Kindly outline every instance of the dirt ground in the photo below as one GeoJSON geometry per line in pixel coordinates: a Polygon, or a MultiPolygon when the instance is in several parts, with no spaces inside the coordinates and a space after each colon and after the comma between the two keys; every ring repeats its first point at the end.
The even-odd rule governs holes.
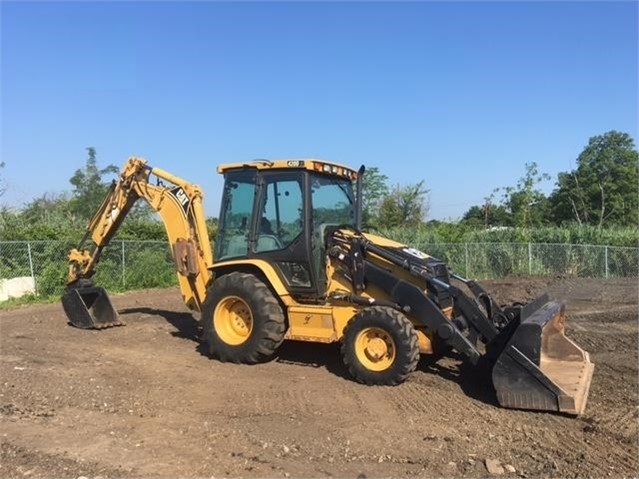
{"type": "Polygon", "coordinates": [[[486,477],[492,461],[499,461],[505,477],[638,477],[638,280],[553,279],[498,280],[484,283],[500,301],[528,300],[546,289],[567,302],[568,317],[567,334],[589,352],[596,365],[586,412],[581,418],[498,408],[488,380],[456,359],[423,360],[408,382],[396,387],[366,387],[348,379],[336,346],[286,342],[275,361],[253,366],[226,364],[207,358],[197,340],[197,323],[184,307],[177,289],[143,291],[112,297],[127,326],[98,331],[80,330],[69,326],[59,303],[0,311],[1,352],[0,425],[1,448],[0,477],[59,478],[210,477],[345,477],[486,477]]]}

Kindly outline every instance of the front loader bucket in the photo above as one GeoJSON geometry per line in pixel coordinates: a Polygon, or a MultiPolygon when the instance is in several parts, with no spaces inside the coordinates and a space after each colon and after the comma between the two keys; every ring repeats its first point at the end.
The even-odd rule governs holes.
{"type": "Polygon", "coordinates": [[[62,298],[62,305],[69,321],[74,326],[84,329],[101,329],[113,326],[123,325],[124,323],[120,321],[117,312],[113,306],[105,289],[92,285],[87,286],[75,287],[68,287],[62,298]]]}
{"type": "Polygon", "coordinates": [[[522,310],[518,326],[514,323],[514,331],[507,329],[501,332],[509,337],[501,339],[506,343],[493,368],[492,377],[498,401],[502,407],[525,409],[556,411],[574,415],[581,415],[585,408],[590,385],[595,365],[590,362],[589,354],[564,335],[565,313],[565,304],[555,301],[550,301],[544,296],[522,310]]]}

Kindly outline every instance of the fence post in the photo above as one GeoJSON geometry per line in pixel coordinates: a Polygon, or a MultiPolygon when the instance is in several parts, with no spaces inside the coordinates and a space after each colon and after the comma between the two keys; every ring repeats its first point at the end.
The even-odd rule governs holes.
{"type": "Polygon", "coordinates": [[[122,271],[122,283],[123,289],[126,288],[126,279],[125,258],[125,243],[123,239],[121,242],[121,251],[122,271]]]}
{"type": "Polygon", "coordinates": [[[532,244],[530,241],[528,244],[528,275],[531,276],[532,276],[532,244]]]}
{"type": "Polygon", "coordinates": [[[605,248],[605,279],[608,279],[609,275],[608,255],[608,245],[606,245],[605,248]]]}
{"type": "Polygon", "coordinates": [[[465,245],[465,275],[468,279],[470,277],[469,268],[469,258],[468,243],[464,243],[465,245]]]}
{"type": "Polygon", "coordinates": [[[32,277],[34,284],[34,294],[36,294],[37,296],[37,292],[36,281],[34,273],[34,267],[33,263],[31,247],[30,242],[27,242],[28,255],[30,268],[31,277],[32,277]]]}

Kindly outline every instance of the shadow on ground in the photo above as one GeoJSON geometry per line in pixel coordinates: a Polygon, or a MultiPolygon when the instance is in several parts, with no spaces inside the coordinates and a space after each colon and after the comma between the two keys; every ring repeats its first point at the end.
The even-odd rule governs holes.
{"type": "Polygon", "coordinates": [[[292,341],[285,341],[279,349],[276,361],[289,364],[295,364],[308,367],[320,368],[324,368],[331,373],[339,377],[347,379],[351,378],[341,358],[339,343],[325,344],[290,340],[292,341]]]}
{"type": "Polygon", "coordinates": [[[473,365],[467,361],[465,361],[463,356],[455,351],[451,351],[444,357],[422,356],[418,365],[418,370],[430,374],[443,378],[448,381],[455,382],[466,395],[471,398],[484,403],[498,406],[497,400],[491,377],[491,366],[481,363],[477,365],[473,365]]]}
{"type": "Polygon", "coordinates": [[[171,332],[172,336],[191,340],[195,342],[200,342],[200,328],[198,323],[191,313],[185,312],[180,312],[144,307],[122,309],[118,312],[122,315],[135,314],[143,314],[153,316],[159,316],[163,318],[174,327],[177,331],[171,332]]]}
{"type": "MultiPolygon", "coordinates": [[[[464,361],[462,356],[453,351],[443,358],[437,358],[433,356],[422,356],[416,370],[435,375],[458,384],[464,393],[470,397],[479,401],[497,406],[497,401],[490,377],[490,368],[485,365],[474,366],[464,361]]],[[[299,365],[305,367],[324,368],[331,373],[343,379],[352,379],[342,361],[339,343],[326,344],[290,340],[284,342],[279,348],[275,357],[269,360],[283,363],[299,365]]],[[[143,307],[120,309],[120,315],[137,314],[142,314],[162,317],[177,330],[170,333],[175,337],[191,340],[197,343],[196,350],[204,356],[209,357],[206,345],[201,342],[201,329],[198,322],[190,312],[180,312],[143,307]]]]}

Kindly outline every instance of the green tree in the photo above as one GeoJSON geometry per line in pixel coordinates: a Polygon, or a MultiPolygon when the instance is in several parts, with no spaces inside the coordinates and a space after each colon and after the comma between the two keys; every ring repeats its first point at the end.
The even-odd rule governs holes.
{"type": "Polygon", "coordinates": [[[7,240],[33,240],[77,238],[82,232],[84,226],[74,221],[68,207],[69,202],[64,195],[52,194],[46,194],[31,201],[20,210],[10,210],[4,207],[0,211],[0,238],[7,240]]]}
{"type": "Polygon", "coordinates": [[[45,194],[40,197],[34,199],[24,206],[20,214],[23,219],[32,224],[64,224],[70,226],[74,219],[70,209],[70,201],[65,194],[45,194]]]}
{"type": "Polygon", "coordinates": [[[547,173],[540,173],[536,162],[525,164],[525,175],[519,179],[515,187],[505,187],[504,204],[509,210],[513,216],[514,224],[519,227],[526,228],[539,226],[547,222],[548,216],[548,200],[544,194],[538,189],[538,184],[551,178],[547,173]]]}
{"type": "Polygon", "coordinates": [[[523,228],[527,228],[539,226],[548,222],[549,214],[548,198],[537,188],[540,182],[551,179],[549,174],[539,172],[537,164],[534,162],[525,164],[525,175],[518,180],[517,185],[500,188],[496,188],[485,198],[482,206],[474,205],[463,216],[463,222],[477,226],[482,223],[486,229],[492,226],[515,226],[523,228]],[[502,190],[502,200],[496,204],[495,195],[502,190]]]}
{"type": "Polygon", "coordinates": [[[634,141],[629,134],[613,130],[598,136],[591,137],[587,145],[577,158],[577,168],[569,173],[559,173],[557,187],[550,199],[553,216],[558,223],[575,221],[579,224],[589,224],[601,227],[608,225],[636,225],[638,221],[639,203],[639,154],[635,148],[634,141]]]}
{"type": "Polygon", "coordinates": [[[76,171],[69,181],[73,186],[72,197],[70,203],[70,212],[85,220],[90,219],[97,210],[108,192],[109,187],[109,183],[104,182],[103,176],[109,174],[118,174],[118,168],[111,164],[102,169],[98,168],[96,157],[96,150],[92,147],[87,148],[88,156],[85,167],[76,171]]]}
{"type": "Polygon", "coordinates": [[[473,206],[466,212],[462,218],[462,222],[470,226],[488,228],[494,226],[513,226],[513,218],[511,214],[504,205],[485,202],[484,205],[479,206],[477,205],[473,206]]]}
{"type": "Polygon", "coordinates": [[[467,225],[474,227],[478,227],[482,226],[487,229],[492,226],[513,226],[514,223],[512,214],[503,204],[499,204],[496,200],[496,196],[501,188],[495,188],[489,195],[485,197],[483,205],[477,205],[473,206],[466,211],[462,218],[462,222],[467,225]]]}
{"type": "Polygon", "coordinates": [[[405,186],[395,186],[382,200],[379,208],[378,223],[381,228],[393,228],[401,225],[411,227],[419,226],[426,218],[428,211],[428,206],[426,198],[429,191],[425,186],[423,180],[418,183],[405,186]]]}
{"type": "Polygon", "coordinates": [[[371,167],[365,171],[363,178],[362,191],[362,220],[364,229],[378,226],[376,219],[378,216],[381,204],[384,198],[388,193],[388,188],[387,183],[388,177],[380,172],[378,167],[371,167]]]}

